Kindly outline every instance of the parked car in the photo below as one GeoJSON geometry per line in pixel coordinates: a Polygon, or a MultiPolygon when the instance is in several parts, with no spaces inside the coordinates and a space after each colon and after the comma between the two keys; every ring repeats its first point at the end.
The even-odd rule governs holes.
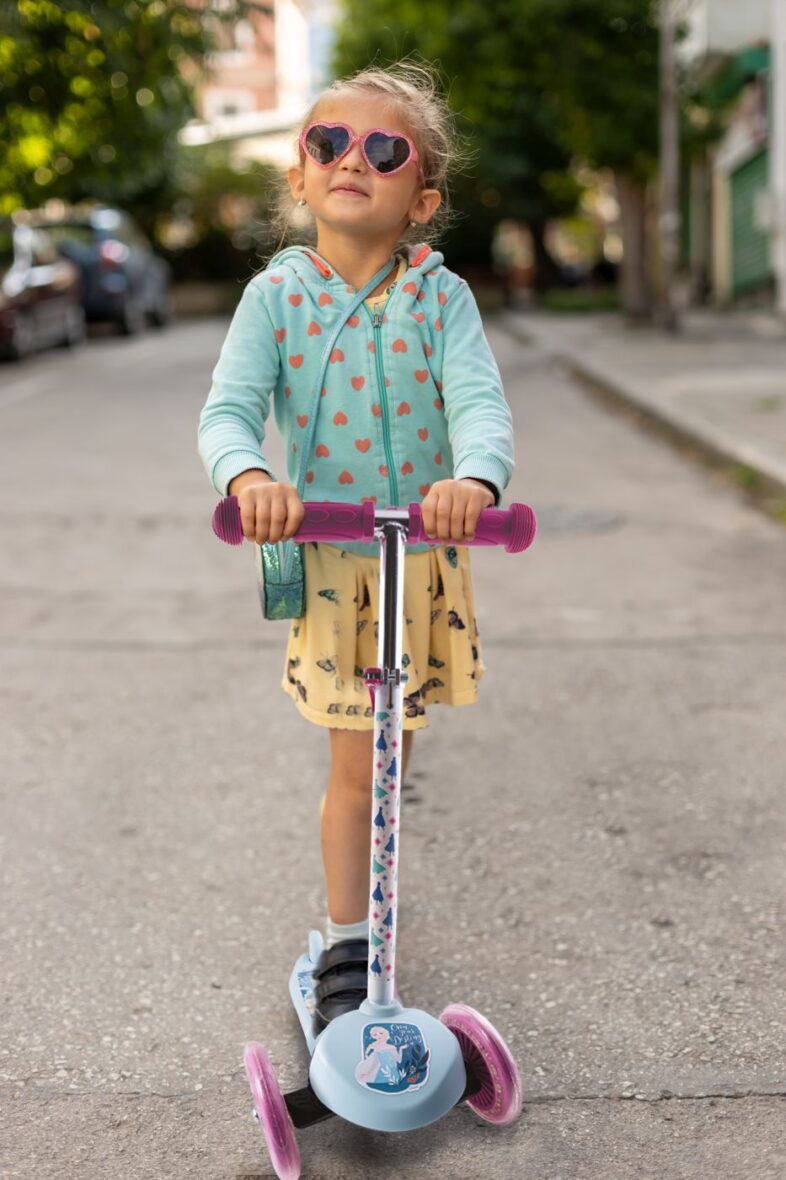
{"type": "Polygon", "coordinates": [[[82,305],[82,285],[81,272],[75,264],[60,256],[45,235],[28,224],[5,218],[0,220],[0,353],[16,360],[37,349],[58,344],[70,347],[80,342],[85,336],[85,317],[82,305]]]}
{"type": "Polygon", "coordinates": [[[102,206],[74,208],[55,220],[40,214],[36,223],[61,253],[80,267],[83,278],[83,301],[87,320],[113,322],[121,333],[129,335],[141,330],[147,321],[158,327],[166,326],[171,316],[171,271],[167,262],[155,254],[149,241],[129,215],[118,209],[102,206]]]}

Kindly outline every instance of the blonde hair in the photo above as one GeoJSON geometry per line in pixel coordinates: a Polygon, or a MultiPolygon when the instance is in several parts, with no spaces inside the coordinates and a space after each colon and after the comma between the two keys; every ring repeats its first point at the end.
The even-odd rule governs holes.
{"type": "MultiPolygon", "coordinates": [[[[442,201],[427,225],[406,226],[396,246],[425,241],[433,245],[455,221],[448,184],[449,176],[470,161],[472,154],[459,135],[449,106],[442,94],[435,68],[407,58],[387,68],[369,66],[349,77],[336,80],[319,95],[304,116],[302,128],[312,122],[321,103],[325,100],[345,93],[385,98],[406,124],[417,147],[423,174],[423,187],[439,190],[442,201]]],[[[278,188],[271,224],[276,237],[280,236],[278,250],[288,236],[311,242],[315,238],[313,218],[298,209],[297,226],[292,226],[293,214],[297,207],[293,201],[287,180],[283,177],[278,188]]],[[[294,145],[299,160],[299,128],[294,145]]]]}

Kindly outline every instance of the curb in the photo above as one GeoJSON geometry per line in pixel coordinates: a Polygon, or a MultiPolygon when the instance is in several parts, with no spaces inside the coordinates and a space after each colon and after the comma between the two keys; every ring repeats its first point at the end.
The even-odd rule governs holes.
{"type": "Polygon", "coordinates": [[[731,465],[754,473],[754,480],[744,480],[731,474],[736,486],[746,491],[783,501],[786,497],[786,468],[761,452],[754,444],[730,438],[726,433],[716,431],[702,419],[689,412],[666,406],[631,382],[610,375],[604,367],[587,360],[556,341],[531,329],[510,314],[502,313],[494,321],[510,335],[524,343],[535,345],[567,367],[573,377],[607,404],[628,409],[673,441],[693,447],[712,465],[727,468],[731,465]]]}

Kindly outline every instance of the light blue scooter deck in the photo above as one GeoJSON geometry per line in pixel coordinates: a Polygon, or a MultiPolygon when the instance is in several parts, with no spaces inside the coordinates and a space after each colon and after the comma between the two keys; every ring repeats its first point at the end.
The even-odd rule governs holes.
{"type": "Polygon", "coordinates": [[[312,1023],[314,1005],[312,972],[316,965],[324,944],[321,932],[311,930],[309,937],[308,950],[297,959],[291,974],[289,984],[290,995],[306,1041],[309,1053],[313,1054],[316,1039],[313,1034],[312,1023]]]}
{"type": "Polygon", "coordinates": [[[318,931],[310,931],[308,950],[297,959],[290,976],[290,995],[312,1059],[308,1075],[311,1087],[327,1108],[360,1126],[378,1130],[398,1131],[423,1126],[442,1116],[459,1100],[467,1080],[457,1039],[438,1020],[419,1010],[402,1008],[398,995],[389,1007],[370,1005],[368,998],[359,1009],[336,1018],[317,1036],[313,1035],[314,988],[313,973],[323,947],[323,937],[318,931]],[[418,1078],[377,1078],[378,1063],[372,1058],[395,1054],[400,1061],[403,1048],[413,1042],[418,1046],[418,1078]],[[390,1051],[381,1042],[365,1044],[376,1035],[395,1041],[390,1051]]]}
{"type": "MultiPolygon", "coordinates": [[[[313,1034],[314,988],[312,973],[315,968],[324,945],[323,937],[319,931],[312,930],[309,935],[308,951],[302,954],[295,963],[289,981],[289,990],[291,999],[305,1038],[309,1053],[313,1055],[316,1039],[313,1034]]],[[[401,1003],[399,992],[396,987],[395,1002],[401,1003]]]]}

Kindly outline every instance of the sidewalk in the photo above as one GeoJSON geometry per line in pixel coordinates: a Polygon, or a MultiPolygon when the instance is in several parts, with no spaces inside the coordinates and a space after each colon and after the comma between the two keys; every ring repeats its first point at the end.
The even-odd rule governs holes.
{"type": "Polygon", "coordinates": [[[686,314],[681,334],[671,337],[656,327],[630,327],[616,313],[558,314],[527,310],[501,312],[499,322],[506,330],[567,364],[576,377],[638,409],[680,437],[697,445],[707,456],[735,465],[737,481],[752,490],[757,489],[779,501],[786,497],[786,326],[766,313],[723,313],[701,310],[686,314]]]}

